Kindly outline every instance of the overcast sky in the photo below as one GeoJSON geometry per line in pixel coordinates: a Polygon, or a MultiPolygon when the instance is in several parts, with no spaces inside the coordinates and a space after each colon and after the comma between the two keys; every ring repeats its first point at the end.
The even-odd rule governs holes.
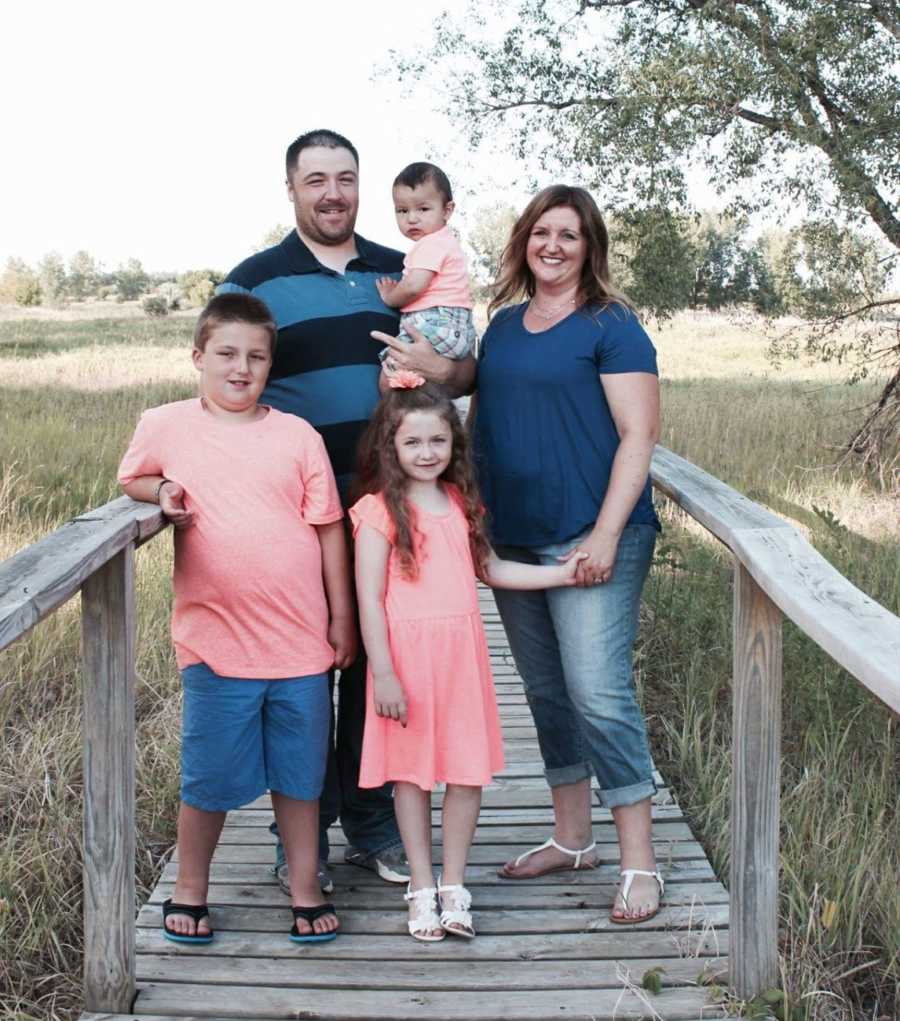
{"type": "Polygon", "coordinates": [[[345,0],[339,3],[209,0],[19,1],[4,6],[4,53],[0,66],[4,157],[0,169],[0,266],[12,254],[33,262],[52,249],[67,257],[84,247],[110,268],[134,255],[149,269],[229,268],[254,249],[271,226],[292,220],[284,189],[283,155],[289,141],[311,127],[330,126],[348,136],[361,152],[361,233],[401,248],[390,201],[390,181],[406,163],[430,156],[448,171],[466,212],[491,195],[465,196],[477,175],[461,136],[433,112],[438,104],[422,85],[370,80],[374,66],[385,63],[391,46],[405,50],[429,44],[434,20],[445,7],[461,9],[462,0],[418,0],[401,4],[345,0]]]}

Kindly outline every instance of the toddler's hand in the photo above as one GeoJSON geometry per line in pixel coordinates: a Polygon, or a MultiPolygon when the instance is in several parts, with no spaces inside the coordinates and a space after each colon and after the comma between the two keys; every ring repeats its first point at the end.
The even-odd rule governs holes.
{"type": "Polygon", "coordinates": [[[388,299],[399,282],[388,276],[376,279],[375,285],[382,300],[385,304],[389,303],[388,299]]]}
{"type": "Polygon", "coordinates": [[[160,509],[173,526],[180,529],[190,527],[193,523],[193,512],[185,508],[184,501],[186,493],[183,486],[173,481],[166,481],[160,490],[158,498],[160,509]]]}
{"type": "Polygon", "coordinates": [[[350,666],[356,659],[358,650],[357,630],[355,618],[351,616],[343,617],[338,616],[330,618],[327,635],[328,641],[335,651],[334,667],[343,670],[350,666]]]}
{"type": "Polygon", "coordinates": [[[403,688],[395,674],[391,673],[373,677],[373,692],[376,715],[398,721],[404,729],[407,725],[407,705],[403,688]]]}

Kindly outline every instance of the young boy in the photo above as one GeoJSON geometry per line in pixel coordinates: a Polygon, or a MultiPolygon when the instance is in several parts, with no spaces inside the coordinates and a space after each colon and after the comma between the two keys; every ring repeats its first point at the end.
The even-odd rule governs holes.
{"type": "MultiPolygon", "coordinates": [[[[466,260],[458,241],[447,225],[454,208],[450,183],[445,173],[432,163],[418,162],[406,167],[393,182],[393,194],[396,219],[401,233],[415,243],[405,257],[403,276],[399,282],[387,276],[376,283],[384,304],[401,310],[401,328],[397,340],[412,342],[406,327],[412,326],[420,331],[439,354],[457,360],[472,354],[476,340],[466,260]]],[[[388,348],[380,355],[388,372],[394,369],[388,348]]]]}
{"type": "Polygon", "coordinates": [[[257,403],[271,366],[276,327],[265,304],[248,294],[230,293],[214,297],[201,314],[194,335],[193,362],[200,374],[200,397],[151,409],[143,414],[119,469],[119,480],[129,497],[158,504],[176,527],[172,635],[184,687],[181,800],[178,823],[179,864],[174,896],[163,905],[164,935],[175,942],[206,943],[214,938],[206,903],[210,862],[227,812],[269,791],[287,854],[294,916],[291,940],[302,942],[333,939],[339,924],[332,905],[323,902],[317,876],[318,800],[323,786],[330,712],[327,670],[348,665],[355,656],[355,632],[341,507],[328,457],[319,434],[304,420],[257,403]]]}

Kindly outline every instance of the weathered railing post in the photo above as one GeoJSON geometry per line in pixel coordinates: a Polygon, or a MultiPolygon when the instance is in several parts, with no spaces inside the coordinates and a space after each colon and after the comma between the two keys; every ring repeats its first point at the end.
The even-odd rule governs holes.
{"type": "Polygon", "coordinates": [[[730,882],[731,941],[730,946],[731,983],[739,997],[750,998],[777,984],[778,968],[777,923],[779,856],[780,766],[782,664],[782,613],[735,558],[733,633],[733,760],[731,802],[732,844],[730,882]]]}
{"type": "Polygon", "coordinates": [[[134,603],[133,542],[86,579],[82,587],[82,625],[84,668],[84,952],[85,1006],[89,1012],[129,1013],[135,996],[135,822],[134,603]]]}

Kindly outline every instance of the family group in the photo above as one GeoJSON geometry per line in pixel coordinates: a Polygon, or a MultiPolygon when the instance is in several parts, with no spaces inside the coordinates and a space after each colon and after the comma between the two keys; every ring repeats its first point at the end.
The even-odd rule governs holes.
{"type": "Polygon", "coordinates": [[[344,860],[407,887],[409,933],[424,942],[475,936],[465,869],[486,783],[504,768],[502,736],[475,580],[492,587],[535,723],[556,819],[548,841],[501,866],[500,876],[515,881],[599,864],[591,826],[592,777],[615,822],[622,875],[610,917],[618,924],[636,924],[656,915],[664,888],[651,843],[651,798],[655,790],[645,723],[635,697],[632,662],[640,599],[658,528],[647,473],[660,422],[655,350],[627,299],[610,281],[607,231],[593,198],[582,188],[557,185],[536,194],[511,229],[480,344],[476,340],[465,257],[448,224],[454,206],[450,182],[438,166],[415,162],[392,185],[397,224],[412,246],[406,256],[355,234],[360,163],[352,142],[328,129],[298,137],[286,150],[286,182],[297,225],[282,242],[238,264],[199,317],[192,345],[200,396],[145,411],[119,468],[120,483],[133,499],[157,503],[175,528],[173,639],[184,692],[177,881],[163,908],[164,935],[175,942],[206,943],[215,936],[207,902],[210,864],[227,813],[270,791],[278,840],[274,869],[292,904],[294,942],[326,941],[338,935],[327,831],[339,820],[347,841],[344,860]],[[433,874],[431,791],[443,783],[441,872],[433,874]],[[452,398],[472,393],[465,426],[452,398]]]}

